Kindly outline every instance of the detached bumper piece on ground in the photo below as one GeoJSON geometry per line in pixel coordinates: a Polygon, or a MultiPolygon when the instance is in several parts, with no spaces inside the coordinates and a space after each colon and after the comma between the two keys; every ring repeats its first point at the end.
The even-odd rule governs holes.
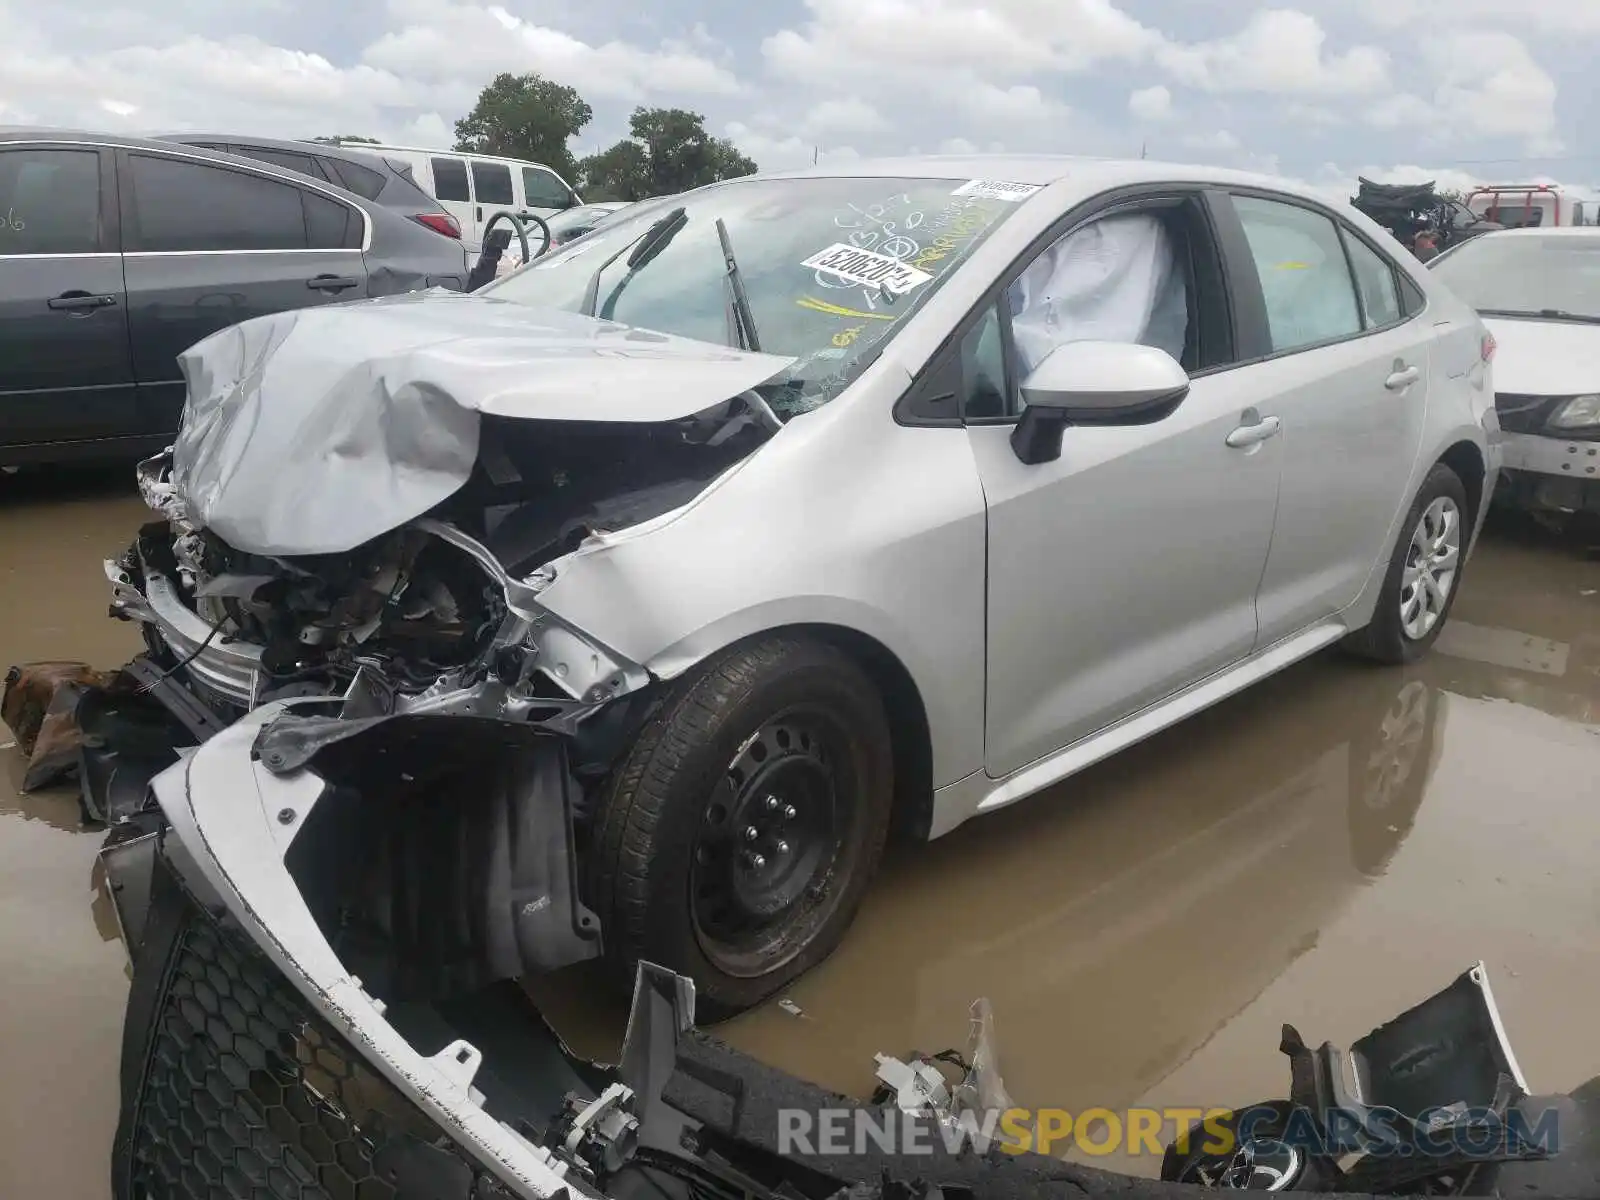
{"type": "MultiPolygon", "coordinates": [[[[1219,1155],[1204,1141],[1168,1151],[1161,1180],[1132,1179],[993,1142],[945,1137],[984,1106],[1006,1102],[990,1021],[981,1020],[968,1074],[948,1091],[905,1089],[876,1107],[831,1094],[753,1061],[694,1027],[695,987],[688,978],[642,963],[620,1062],[603,1067],[568,1052],[516,983],[495,976],[540,944],[470,908],[395,895],[387,943],[295,882],[300,851],[323,852],[330,839],[307,828],[321,809],[338,814],[337,785],[299,781],[299,796],[287,804],[260,759],[289,749],[261,736],[271,714],[245,719],[154,780],[155,807],[121,824],[103,856],[136,970],[125,1031],[122,1109],[113,1165],[116,1200],[185,1200],[223,1196],[270,1200],[494,1200],[509,1197],[825,1200],[842,1195],[893,1200],[1194,1196],[1203,1190],[1274,1189],[1320,1194],[1600,1195],[1600,1152],[1589,1127],[1599,1096],[1528,1098],[1480,963],[1442,992],[1343,1051],[1309,1048],[1288,1028],[1289,1098],[1239,1111],[1235,1144],[1219,1155]],[[884,1135],[844,1148],[784,1138],[796,1112],[853,1123],[859,1114],[884,1135]],[[1388,1142],[1360,1142],[1366,1157],[1347,1161],[1350,1117],[1388,1114],[1388,1142]],[[1467,1146],[1467,1131],[1501,1131],[1470,1154],[1408,1155],[1404,1146],[1467,1146]],[[1550,1109],[1557,1111],[1559,1145],[1511,1136],[1550,1109]],[[385,974],[357,977],[352,965],[362,957],[385,974]],[[445,946],[481,948],[450,961],[445,946]]],[[[550,886],[515,911],[554,909],[550,886]]]]}

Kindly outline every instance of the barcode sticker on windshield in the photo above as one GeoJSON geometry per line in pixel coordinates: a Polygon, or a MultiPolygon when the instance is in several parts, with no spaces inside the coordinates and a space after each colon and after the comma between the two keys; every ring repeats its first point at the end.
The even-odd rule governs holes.
{"type": "Polygon", "coordinates": [[[1026,199],[1041,189],[1041,185],[1018,182],[974,179],[963,184],[950,193],[955,196],[969,196],[1015,203],[1026,199]]]}
{"type": "Polygon", "coordinates": [[[826,272],[849,282],[867,287],[882,288],[895,295],[901,295],[930,280],[932,275],[906,264],[899,259],[845,243],[835,243],[804,261],[801,266],[826,272]]]}

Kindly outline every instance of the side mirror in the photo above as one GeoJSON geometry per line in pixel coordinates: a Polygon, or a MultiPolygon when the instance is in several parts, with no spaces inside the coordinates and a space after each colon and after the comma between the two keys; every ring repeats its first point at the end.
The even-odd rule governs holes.
{"type": "Polygon", "coordinates": [[[1021,384],[1021,397],[1025,406],[1011,436],[1011,446],[1021,462],[1031,465],[1059,459],[1064,429],[1071,425],[1128,426],[1154,423],[1170,415],[1187,395],[1191,382],[1180,364],[1160,348],[1122,342],[1084,341],[1063,344],[1050,351],[1021,384]]]}

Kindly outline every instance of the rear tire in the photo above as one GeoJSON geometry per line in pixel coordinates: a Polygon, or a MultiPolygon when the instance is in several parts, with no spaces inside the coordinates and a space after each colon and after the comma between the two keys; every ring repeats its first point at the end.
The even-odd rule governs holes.
{"type": "Polygon", "coordinates": [[[1463,483],[1452,469],[1440,462],[1429,471],[1403,523],[1370,624],[1346,638],[1344,648],[1356,655],[1389,665],[1412,663],[1425,655],[1440,635],[1458,594],[1471,531],[1468,501],[1463,483]]]}
{"type": "Polygon", "coordinates": [[[777,634],[733,648],[682,680],[645,726],[607,783],[597,814],[587,873],[589,901],[600,917],[608,962],[620,985],[631,989],[638,962],[647,960],[695,979],[699,1015],[715,1021],[760,1003],[828,956],[850,926],[882,854],[890,822],[893,774],[890,732],[879,693],[860,667],[837,648],[815,639],[777,634]]]}

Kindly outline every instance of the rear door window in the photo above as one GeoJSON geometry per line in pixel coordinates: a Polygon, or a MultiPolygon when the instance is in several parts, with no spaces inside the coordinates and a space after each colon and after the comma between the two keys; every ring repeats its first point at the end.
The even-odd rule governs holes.
{"type": "Polygon", "coordinates": [[[129,156],[127,249],[137,252],[174,252],[331,249],[360,249],[365,229],[364,217],[354,207],[315,190],[239,170],[182,159],[134,153],[129,156]]]}
{"type": "Polygon", "coordinates": [[[134,153],[129,156],[132,218],[127,249],[138,251],[290,250],[307,248],[306,225],[300,190],[289,184],[229,168],[175,158],[134,153]]]}
{"type": "Polygon", "coordinates": [[[462,159],[435,157],[431,159],[436,200],[453,202],[469,202],[471,197],[466,166],[462,159]]]}
{"type": "Polygon", "coordinates": [[[1365,329],[1374,329],[1396,323],[1402,319],[1402,306],[1393,265],[1348,228],[1341,228],[1361,302],[1365,329]]]}
{"type": "Polygon", "coordinates": [[[523,167],[522,172],[526,205],[531,208],[564,208],[570,203],[571,197],[570,189],[551,171],[536,167],[523,167]]]}
{"type": "Polygon", "coordinates": [[[1363,327],[1351,273],[1334,220],[1316,211],[1293,203],[1248,196],[1234,196],[1233,203],[1242,224],[1263,292],[1273,352],[1282,353],[1361,333],[1363,327]]]}
{"type": "Polygon", "coordinates": [[[0,148],[0,255],[96,253],[102,249],[100,165],[98,151],[91,149],[0,148]]]}
{"type": "Polygon", "coordinates": [[[495,163],[473,162],[471,168],[477,204],[513,205],[515,201],[510,166],[495,163]]]}
{"type": "Polygon", "coordinates": [[[304,207],[308,247],[314,249],[360,249],[365,224],[360,214],[350,206],[327,196],[307,190],[301,193],[304,207]]]}

